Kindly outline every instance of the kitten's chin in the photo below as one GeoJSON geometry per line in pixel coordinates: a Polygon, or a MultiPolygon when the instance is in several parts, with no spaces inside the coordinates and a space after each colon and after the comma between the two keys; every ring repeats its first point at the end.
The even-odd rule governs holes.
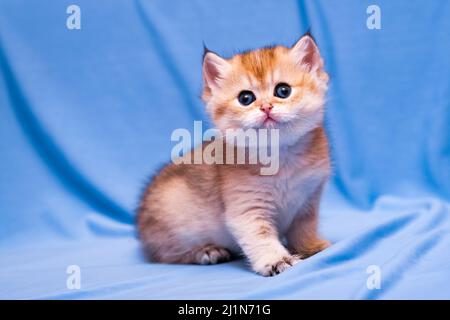
{"type": "Polygon", "coordinates": [[[271,118],[267,118],[260,124],[259,128],[274,129],[280,128],[279,127],[279,122],[271,118]]]}

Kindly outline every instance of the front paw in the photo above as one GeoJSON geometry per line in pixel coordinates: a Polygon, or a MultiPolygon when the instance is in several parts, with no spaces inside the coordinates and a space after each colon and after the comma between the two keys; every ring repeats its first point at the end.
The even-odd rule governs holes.
{"type": "Polygon", "coordinates": [[[281,258],[276,260],[277,261],[270,262],[263,264],[260,268],[256,267],[254,271],[264,276],[273,276],[278,274],[284,271],[290,267],[301,261],[301,260],[300,256],[296,255],[286,255],[281,258]]]}

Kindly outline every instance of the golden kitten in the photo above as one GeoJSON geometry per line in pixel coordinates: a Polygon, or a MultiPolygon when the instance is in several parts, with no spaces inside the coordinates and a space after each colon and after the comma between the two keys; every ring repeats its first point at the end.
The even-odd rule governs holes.
{"type": "Polygon", "coordinates": [[[265,276],[275,275],[303,259],[328,247],[329,243],[318,235],[318,210],[322,189],[331,172],[327,140],[323,127],[324,101],[328,80],[319,51],[312,37],[307,33],[292,47],[277,46],[250,51],[225,59],[210,51],[205,52],[203,63],[204,92],[203,97],[208,112],[217,128],[222,131],[229,129],[267,128],[279,130],[279,169],[274,175],[261,175],[257,169],[261,165],[217,164],[169,164],[155,176],[142,197],[137,220],[140,239],[147,254],[153,262],[211,264],[230,260],[233,255],[245,255],[255,272],[265,276]]]}

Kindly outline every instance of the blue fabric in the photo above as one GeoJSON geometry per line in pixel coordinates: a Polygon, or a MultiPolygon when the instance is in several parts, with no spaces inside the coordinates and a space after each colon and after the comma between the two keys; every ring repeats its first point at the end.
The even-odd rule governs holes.
{"type": "Polygon", "coordinates": [[[382,30],[368,30],[366,8],[374,1],[260,1],[173,1],[1,0],[0,8],[0,298],[54,298],[58,299],[137,298],[222,298],[301,299],[316,298],[359,299],[450,298],[450,38],[450,1],[375,1],[381,9],[382,30]],[[171,157],[170,133],[177,128],[193,128],[193,120],[207,120],[200,100],[203,41],[212,49],[224,55],[273,43],[290,45],[310,27],[324,56],[331,79],[326,115],[327,128],[332,148],[334,174],[321,204],[321,232],[333,242],[333,246],[276,277],[266,278],[253,274],[242,260],[214,266],[147,264],[140,252],[133,225],[134,211],[146,178],[171,157]],[[81,7],[81,30],[67,30],[65,8],[74,3],[81,7]],[[81,290],[69,290],[66,286],[66,267],[79,264],[81,271],[81,290]],[[378,265],[381,271],[381,289],[369,290],[366,284],[369,265],[378,265]]]}

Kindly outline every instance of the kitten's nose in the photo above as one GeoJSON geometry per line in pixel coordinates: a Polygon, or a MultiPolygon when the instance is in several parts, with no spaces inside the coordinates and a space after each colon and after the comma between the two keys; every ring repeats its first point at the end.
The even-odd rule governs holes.
{"type": "Polygon", "coordinates": [[[263,103],[260,107],[260,110],[266,113],[267,114],[269,114],[271,110],[272,108],[273,110],[273,106],[271,104],[267,103],[263,103]]]}

